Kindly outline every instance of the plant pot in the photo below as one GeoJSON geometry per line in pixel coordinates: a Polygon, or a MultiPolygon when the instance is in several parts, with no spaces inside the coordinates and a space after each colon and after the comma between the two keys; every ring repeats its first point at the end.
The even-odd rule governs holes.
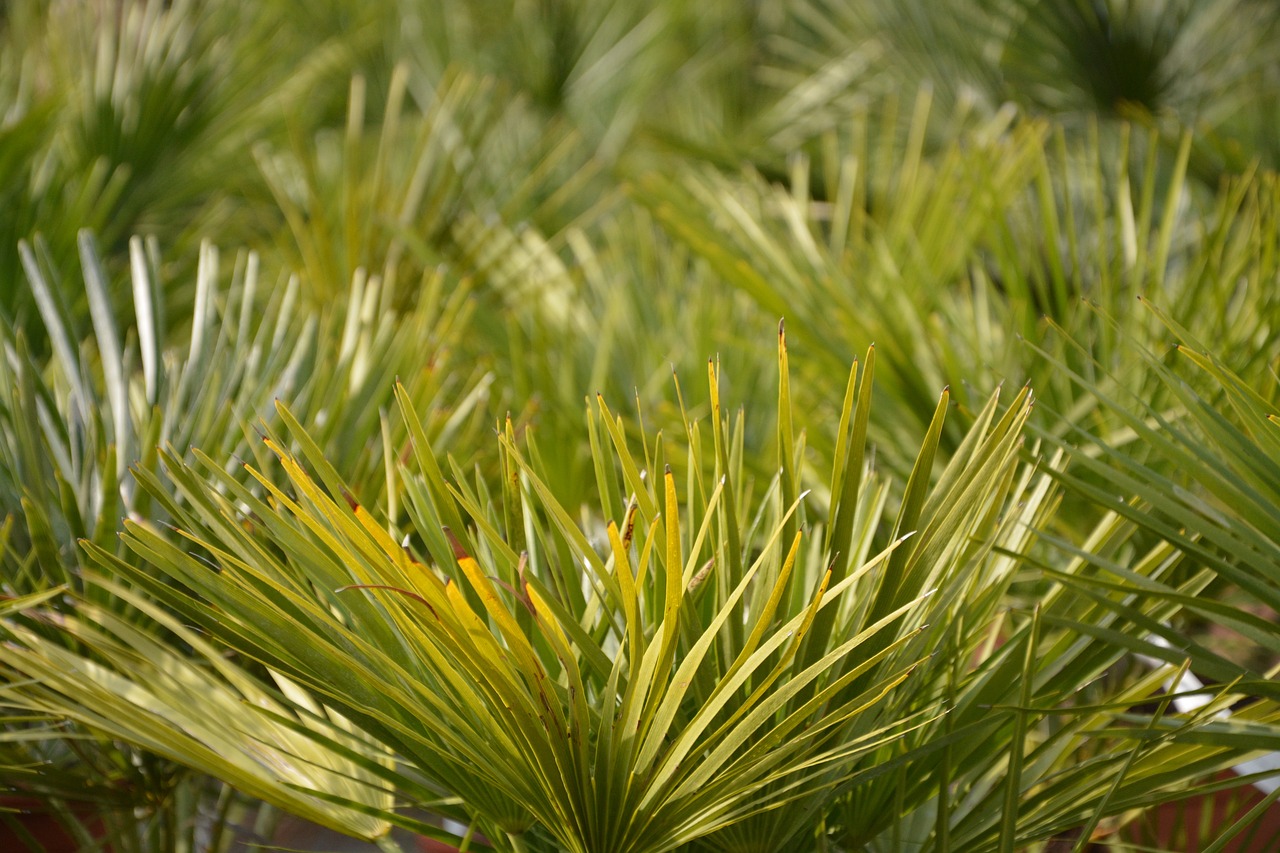
{"type": "MultiPolygon", "coordinates": [[[[0,850],[26,851],[33,841],[47,853],[76,853],[83,847],[76,833],[66,827],[65,820],[68,811],[94,839],[105,837],[105,824],[94,807],[88,804],[66,803],[67,812],[58,812],[52,809],[47,801],[36,797],[6,796],[0,798],[0,850]]],[[[109,852],[111,847],[104,847],[109,852]]]]}
{"type": "MultiPolygon", "coordinates": [[[[424,836],[418,836],[415,840],[415,849],[421,853],[457,853],[458,848],[450,844],[424,836]]],[[[478,834],[473,836],[470,850],[487,850],[490,846],[489,840],[478,834]]],[[[445,826],[449,831],[457,833],[465,832],[466,826],[445,819],[445,826]]]]}
{"type": "Polygon", "coordinates": [[[457,848],[442,842],[422,836],[419,836],[416,840],[416,849],[422,853],[456,853],[457,848]]]}
{"type": "MultiPolygon", "coordinates": [[[[1225,830],[1262,801],[1265,795],[1251,784],[1161,805],[1147,811],[1125,828],[1124,835],[1131,842],[1171,850],[1199,853],[1221,837],[1225,830]]],[[[1263,815],[1229,842],[1222,853],[1274,853],[1280,849],[1280,803],[1273,803],[1263,815]]],[[[1214,777],[1224,781],[1237,775],[1228,769],[1214,777]]]]}

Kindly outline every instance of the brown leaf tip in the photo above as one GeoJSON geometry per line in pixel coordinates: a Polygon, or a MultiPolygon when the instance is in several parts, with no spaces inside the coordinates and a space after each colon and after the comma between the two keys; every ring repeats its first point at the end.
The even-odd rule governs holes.
{"type": "Polygon", "coordinates": [[[442,529],[452,549],[455,559],[460,560],[467,558],[469,556],[456,536],[448,526],[443,526],[442,529]]]}

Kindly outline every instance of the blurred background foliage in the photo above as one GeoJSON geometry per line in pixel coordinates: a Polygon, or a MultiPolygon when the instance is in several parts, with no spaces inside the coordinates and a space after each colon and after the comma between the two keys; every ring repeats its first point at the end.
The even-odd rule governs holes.
{"type": "MultiPolygon", "coordinates": [[[[6,594],[63,613],[124,620],[112,637],[155,635],[190,653],[172,617],[145,611],[125,588],[84,580],[90,566],[114,560],[141,585],[157,569],[116,537],[127,519],[170,539],[207,523],[196,495],[242,489],[243,529],[276,554],[282,533],[246,509],[286,480],[262,436],[297,454],[313,448],[332,470],[323,487],[351,498],[440,564],[450,557],[432,523],[463,524],[490,559],[539,525],[570,516],[606,550],[601,527],[659,478],[621,484],[595,395],[601,393],[646,462],[673,460],[691,523],[714,517],[702,476],[728,473],[771,525],[798,499],[797,517],[834,520],[847,444],[849,366],[875,347],[875,406],[864,408],[868,468],[890,505],[908,507],[970,456],[996,390],[1034,389],[1021,461],[1055,481],[1029,536],[997,546],[1013,554],[982,613],[1011,606],[1010,647],[991,667],[1013,673],[1046,631],[1061,652],[1077,636],[1099,643],[1072,671],[1084,686],[1116,650],[1181,663],[1150,637],[1190,630],[1197,673],[1259,702],[1256,745],[1274,737],[1264,677],[1275,663],[1279,573],[1274,471],[1280,325],[1280,11],[1266,0],[481,0],[316,0],[7,0],[0,8],[0,542],[6,594]],[[475,494],[465,514],[444,494],[414,507],[405,471],[416,423],[454,488],[475,494]],[[534,512],[509,504],[514,446],[544,485],[534,512]],[[785,317],[790,368],[772,346],[785,317]],[[1037,623],[1028,615],[1042,596],[1057,603],[1037,623]],[[396,382],[417,415],[397,413],[396,382]],[[724,423],[727,453],[709,452],[724,423]],[[707,391],[707,358],[723,367],[707,391]]],[[[129,733],[15,694],[5,762],[28,789],[37,764],[51,798],[81,785],[112,801],[113,773],[144,777],[161,819],[118,850],[176,843],[171,810],[224,802],[180,769],[181,748],[128,743],[129,733]]],[[[934,791],[894,784],[863,792],[840,776],[825,838],[849,849],[890,849],[897,831],[947,850],[934,791]],[[887,831],[858,799],[916,815],[887,831]]],[[[1063,828],[1071,783],[1040,789],[1024,828],[983,823],[1002,801],[990,778],[1013,753],[975,758],[964,844],[1038,843],[1063,828]]],[[[970,625],[950,639],[951,683],[940,667],[894,711],[906,718],[983,686],[959,677],[982,632],[970,625]]],[[[347,746],[345,719],[286,701],[297,750],[314,749],[314,729],[347,746]]],[[[81,627],[62,634],[36,618],[18,633],[90,657],[101,635],[81,627]]],[[[230,696],[289,693],[253,654],[237,648],[251,683],[222,683],[230,696]]],[[[274,783],[252,794],[323,821],[317,805],[274,783]]],[[[1112,793],[1089,800],[1107,818],[1152,803],[1124,797],[1121,772],[1112,793]]],[[[816,551],[788,606],[801,607],[833,553],[816,551]]],[[[749,561],[770,548],[750,536],[708,549],[749,561]]],[[[1056,731],[1048,715],[1002,730],[1002,749],[1029,730],[1056,731]]],[[[867,530],[866,548],[888,548],[902,523],[867,530]]],[[[1077,732],[1035,746],[1049,768],[1077,732]]],[[[581,544],[562,530],[549,547],[566,563],[581,544]]],[[[1112,695],[1132,698],[1157,683],[1136,675],[1112,695]]],[[[355,763],[374,777],[385,755],[374,750],[355,763]]],[[[393,779],[444,798],[438,780],[393,779]]],[[[1002,505],[1011,483],[991,481],[991,506],[1002,505]]],[[[255,778],[250,755],[231,782],[255,778]]],[[[580,600],[583,625],[600,613],[580,600]]]]}
{"type": "MultiPolygon", "coordinates": [[[[1239,275],[1265,282],[1270,254],[1240,242],[1271,239],[1269,179],[1253,176],[1277,164],[1267,116],[1275,116],[1280,22],[1271,4],[1248,0],[1036,3],[1019,0],[949,0],[945,3],[740,2],[392,2],[313,4],[302,16],[292,3],[13,1],[0,20],[4,226],[0,241],[2,313],[38,355],[49,347],[18,257],[17,244],[40,233],[77,333],[89,309],[76,277],[78,229],[96,232],[114,313],[128,314],[127,240],[154,236],[166,259],[164,298],[180,330],[195,313],[194,275],[200,239],[256,250],[270,276],[297,273],[303,303],[343,301],[357,276],[378,279],[379,309],[402,310],[430,273],[468,281],[478,305],[471,354],[567,380],[536,383],[543,394],[568,384],[569,399],[547,404],[576,428],[577,395],[615,373],[741,349],[779,315],[791,320],[793,345],[823,351],[842,366],[871,341],[896,349],[887,369],[905,372],[886,389],[918,424],[938,386],[972,384],[980,398],[999,380],[1048,387],[1018,339],[1040,340],[1050,319],[1072,333],[1081,296],[1128,316],[1133,294],[1155,288],[1187,304],[1226,300],[1239,275]],[[594,338],[588,351],[557,364],[537,336],[594,338]],[[650,310],[678,293],[695,339],[650,310]],[[648,352],[616,353],[618,334],[589,329],[638,329],[648,352]],[[761,309],[758,323],[702,323],[698,313],[740,315],[748,303],[761,309]],[[663,270],[637,268],[640,257],[662,258],[663,270]],[[926,359],[908,354],[923,343],[935,348],[926,359]]],[[[522,408],[531,388],[512,375],[500,387],[519,388],[522,408]]],[[[617,375],[620,391],[655,383],[617,375]]]]}

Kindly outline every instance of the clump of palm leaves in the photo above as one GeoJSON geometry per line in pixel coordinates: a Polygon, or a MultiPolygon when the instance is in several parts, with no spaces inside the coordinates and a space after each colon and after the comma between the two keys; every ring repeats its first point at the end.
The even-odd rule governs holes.
{"type": "MultiPolygon", "coordinates": [[[[1261,792],[1244,808],[1212,827],[1142,821],[1151,838],[1218,850],[1242,843],[1245,849],[1263,849],[1271,841],[1265,816],[1277,800],[1277,729],[1275,680],[1280,653],[1274,616],[1278,602],[1276,499],[1276,388],[1274,377],[1248,382],[1170,314],[1147,301],[1142,308],[1165,330],[1167,343],[1156,351],[1121,333],[1117,342],[1142,371],[1130,375],[1095,363],[1089,375],[1064,368],[1062,374],[1089,391],[1117,421],[1112,429],[1087,431],[1077,428],[1051,441],[1069,451],[1073,461],[1060,479],[1072,493],[1106,510],[1111,524],[1127,530],[1130,546],[1114,550],[1083,549],[1054,535],[1055,547],[1077,553],[1093,565],[1091,582],[1084,584],[1047,569],[1076,595],[1094,599],[1161,601],[1177,607],[1170,618],[1142,621],[1141,630],[1111,638],[1141,659],[1182,662],[1194,675],[1168,683],[1178,705],[1193,709],[1215,692],[1220,696],[1197,739],[1203,743],[1233,743],[1243,748],[1232,772],[1204,789],[1210,791],[1255,782],[1261,792]],[[1178,567],[1158,580],[1133,571],[1132,542],[1156,542],[1178,567]],[[1151,379],[1167,393],[1158,405],[1134,377],[1151,379]],[[1216,639],[1223,635],[1235,638],[1226,648],[1216,639]]],[[[1092,628],[1081,628],[1088,636],[1101,636],[1092,628]]]]}
{"type": "MultiPolygon", "coordinates": [[[[207,631],[218,647],[190,642],[211,671],[205,691],[225,680],[243,691],[248,675],[219,661],[221,644],[264,666],[281,686],[256,683],[275,724],[326,746],[404,800],[462,820],[504,849],[669,850],[692,844],[712,849],[852,849],[911,841],[941,850],[1010,849],[1161,797],[1160,788],[1234,759],[1230,749],[1194,740],[1203,721],[1192,717],[1157,735],[1156,720],[1125,730],[1123,712],[1154,697],[1168,672],[1158,671],[1101,693],[1090,685],[1124,653],[1122,647],[1077,643],[1081,624],[1124,634],[1177,608],[1167,600],[1085,603],[1059,590],[1024,612],[1006,610],[1022,554],[1055,506],[1052,476],[1018,460],[1031,395],[1024,389],[1004,409],[992,398],[934,485],[930,477],[948,404],[945,391],[895,511],[865,452],[875,352],[850,374],[830,477],[812,473],[791,409],[785,338],[780,340],[776,475],[757,484],[742,463],[743,435],[720,408],[718,368],[710,366],[710,420],[685,422],[684,441],[632,436],[601,400],[588,402],[600,504],[577,521],[546,485],[535,434],[499,430],[500,490],[454,465],[442,468],[406,393],[398,395],[410,442],[391,448],[405,519],[378,518],[342,480],[301,425],[283,408],[284,433],[263,427],[284,479],[250,466],[248,483],[202,454],[195,463],[162,453],[169,483],[142,472],[141,487],[167,506],[181,540],[144,521],[127,521],[124,543],[143,563],[88,545],[104,574],[91,573],[87,585],[125,597],[169,632],[185,630],[148,600],[207,631]],[[1107,727],[1121,750],[1107,751],[1091,732],[1107,727]],[[350,721],[362,741],[332,729],[333,721],[350,721]]],[[[164,648],[137,628],[84,606],[62,628],[86,649],[82,659],[40,632],[9,627],[4,665],[36,681],[8,689],[9,702],[101,726],[129,740],[157,730],[208,740],[174,706],[139,721],[114,713],[94,723],[94,707],[133,702],[150,678],[137,650],[164,648]],[[95,693],[54,676],[59,670],[89,673],[95,693]]],[[[428,829],[393,809],[323,785],[288,780],[306,792],[405,826],[428,829]]],[[[197,765],[283,805],[293,805],[230,758],[222,768],[207,756],[197,765]]],[[[1156,583],[1171,564],[1153,556],[1141,570],[1156,583]]],[[[1081,558],[1063,570],[1073,578],[1091,565],[1081,558]]],[[[197,757],[190,742],[161,754],[197,757]]],[[[352,819],[346,830],[376,836],[352,819]]]]}
{"type": "MultiPolygon", "coordinates": [[[[74,658],[82,641],[51,626],[74,625],[78,608],[92,609],[141,644],[132,652],[160,664],[175,693],[152,700],[151,713],[166,701],[181,708],[195,690],[216,690],[227,707],[260,700],[243,681],[215,684],[179,650],[199,643],[176,627],[158,639],[146,630],[166,623],[123,591],[85,587],[82,542],[123,554],[115,533],[129,516],[167,524],[166,506],[135,485],[138,472],[157,469],[160,448],[209,447],[230,461],[259,452],[260,442],[247,421],[279,395],[294,399],[316,435],[348,469],[378,481],[386,480],[378,443],[395,440],[392,425],[382,416],[396,375],[422,405],[443,389],[460,400],[433,421],[438,440],[468,428],[468,415],[484,391],[483,374],[464,378],[475,386],[467,391],[442,369],[467,317],[463,292],[445,295],[441,276],[395,330],[376,322],[377,281],[359,282],[342,312],[298,311],[298,282],[288,281],[261,310],[256,294],[263,286],[258,258],[242,254],[229,275],[220,270],[218,250],[203,246],[197,276],[197,309],[189,337],[172,332],[177,316],[164,305],[160,258],[154,243],[130,243],[135,314],[126,327],[110,311],[105,271],[93,238],[86,231],[80,239],[84,286],[92,312],[88,329],[80,329],[73,312],[60,300],[56,269],[42,241],[19,247],[53,355],[43,359],[30,350],[22,333],[0,332],[3,383],[0,500],[5,517],[0,536],[8,612],[16,613],[22,601],[40,602],[57,613],[28,626],[38,636],[61,636],[51,647],[74,658]],[[435,364],[420,361],[423,345],[430,347],[435,364]],[[84,596],[74,605],[62,596],[70,590],[84,596]]],[[[207,811],[208,774],[192,775],[146,738],[127,744],[102,722],[109,704],[96,702],[93,716],[74,725],[34,703],[5,717],[3,784],[7,790],[59,805],[72,832],[84,833],[83,822],[106,819],[114,849],[173,849],[201,810],[207,811]]],[[[227,787],[213,813],[241,822],[243,806],[227,787]]],[[[271,746],[242,759],[275,766],[271,746]]],[[[229,755],[236,749],[204,739],[201,749],[229,755]]],[[[75,670],[56,663],[52,672],[81,684],[75,670]]],[[[285,795],[294,811],[314,810],[314,804],[285,795]]],[[[258,715],[256,725],[271,727],[270,717],[258,715]]]]}

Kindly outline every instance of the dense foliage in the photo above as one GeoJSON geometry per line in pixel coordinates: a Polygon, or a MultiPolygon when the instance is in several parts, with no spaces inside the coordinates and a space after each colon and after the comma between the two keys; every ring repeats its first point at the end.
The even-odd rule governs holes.
{"type": "MultiPolygon", "coordinates": [[[[899,0],[564,0],[290,2],[15,0],[0,6],[0,699],[0,792],[52,811],[88,850],[226,850],[236,834],[267,838],[276,808],[395,850],[395,825],[474,850],[994,851],[1179,842],[1143,837],[1144,815],[1159,804],[1273,778],[1280,739],[1280,183],[1274,125],[1280,114],[1280,14],[1262,0],[899,0]]],[[[1263,804],[1216,837],[1258,837],[1263,804]]]]}

